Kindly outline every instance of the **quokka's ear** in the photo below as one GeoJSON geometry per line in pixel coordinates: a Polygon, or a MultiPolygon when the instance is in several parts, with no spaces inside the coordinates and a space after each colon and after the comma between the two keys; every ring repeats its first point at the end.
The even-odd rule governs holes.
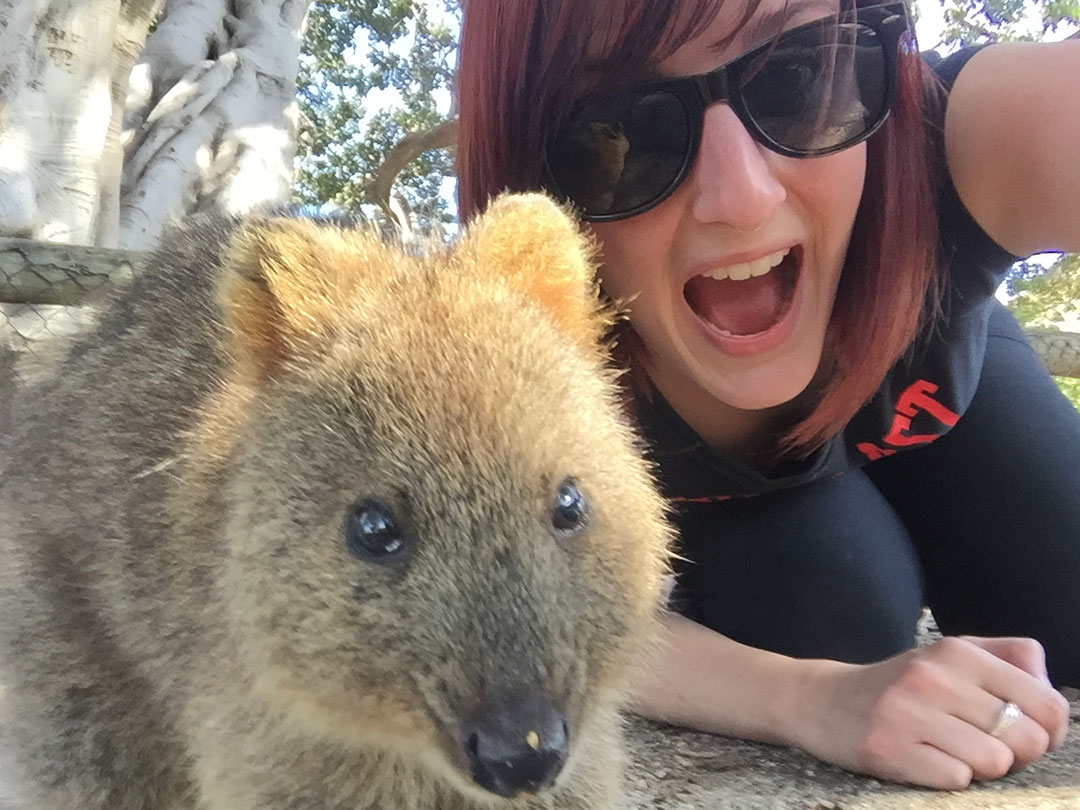
{"type": "Polygon", "coordinates": [[[595,260],[597,249],[595,243],[560,206],[541,193],[505,194],[493,200],[484,213],[468,227],[459,248],[463,259],[474,262],[480,272],[498,274],[543,307],[568,336],[582,345],[596,348],[614,321],[611,309],[600,302],[595,260]]]}
{"type": "Polygon", "coordinates": [[[306,220],[280,219],[255,219],[241,225],[233,234],[222,258],[223,271],[217,294],[233,344],[235,362],[257,380],[274,374],[285,362],[317,352],[353,302],[360,300],[365,286],[371,284],[374,268],[386,269],[395,258],[386,255],[389,251],[375,235],[343,231],[306,220]]]}

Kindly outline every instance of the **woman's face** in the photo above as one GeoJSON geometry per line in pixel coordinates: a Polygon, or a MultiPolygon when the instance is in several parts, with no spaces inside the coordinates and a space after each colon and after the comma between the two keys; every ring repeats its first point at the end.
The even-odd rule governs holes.
{"type": "MultiPolygon", "coordinates": [[[[801,159],[779,156],[754,141],[726,103],[716,103],[706,110],[701,146],[691,173],[671,197],[647,212],[625,220],[591,225],[602,244],[602,281],[607,294],[628,304],[631,322],[644,345],[644,366],[657,386],[679,411],[722,415],[726,409],[761,410],[787,403],[804,391],[819,365],[826,331],[864,181],[866,158],[865,143],[826,157],[801,159]],[[742,279],[748,272],[757,273],[778,262],[770,271],[742,279]]],[[[729,61],[757,43],[737,34],[718,49],[714,44],[728,36],[742,12],[730,2],[709,28],[660,63],[659,72],[666,77],[704,73],[729,61]]],[[[829,5],[791,0],[788,28],[831,13],[829,5]]],[[[755,17],[779,10],[784,0],[762,0],[755,17]]],[[[709,426],[690,422],[708,437],[709,426]]]]}

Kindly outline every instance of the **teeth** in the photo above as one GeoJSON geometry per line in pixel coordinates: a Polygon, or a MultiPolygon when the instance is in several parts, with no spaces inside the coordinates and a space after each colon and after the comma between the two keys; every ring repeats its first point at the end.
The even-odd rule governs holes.
{"type": "Polygon", "coordinates": [[[728,279],[738,281],[766,274],[773,268],[780,264],[789,252],[789,248],[749,262],[741,263],[718,268],[703,274],[708,277],[720,280],[728,279]]]}

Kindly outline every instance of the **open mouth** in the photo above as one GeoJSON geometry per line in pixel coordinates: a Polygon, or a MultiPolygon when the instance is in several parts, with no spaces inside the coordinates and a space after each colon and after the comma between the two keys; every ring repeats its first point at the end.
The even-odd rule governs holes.
{"type": "Polygon", "coordinates": [[[796,246],[747,263],[725,266],[691,278],[684,286],[684,297],[690,307],[701,320],[725,336],[738,337],[750,337],[767,332],[783,320],[793,303],[802,257],[801,246],[796,246]]]}

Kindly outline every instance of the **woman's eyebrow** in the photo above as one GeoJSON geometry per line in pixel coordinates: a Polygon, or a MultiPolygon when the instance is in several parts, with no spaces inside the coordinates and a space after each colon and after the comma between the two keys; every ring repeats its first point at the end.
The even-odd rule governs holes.
{"type": "Polygon", "coordinates": [[[796,20],[800,24],[832,14],[838,13],[837,3],[833,0],[815,0],[812,2],[795,4],[788,2],[781,6],[754,15],[743,25],[734,29],[710,45],[710,50],[719,51],[727,50],[737,37],[742,40],[742,50],[748,50],[776,35],[785,27],[792,27],[791,22],[796,20]]]}

